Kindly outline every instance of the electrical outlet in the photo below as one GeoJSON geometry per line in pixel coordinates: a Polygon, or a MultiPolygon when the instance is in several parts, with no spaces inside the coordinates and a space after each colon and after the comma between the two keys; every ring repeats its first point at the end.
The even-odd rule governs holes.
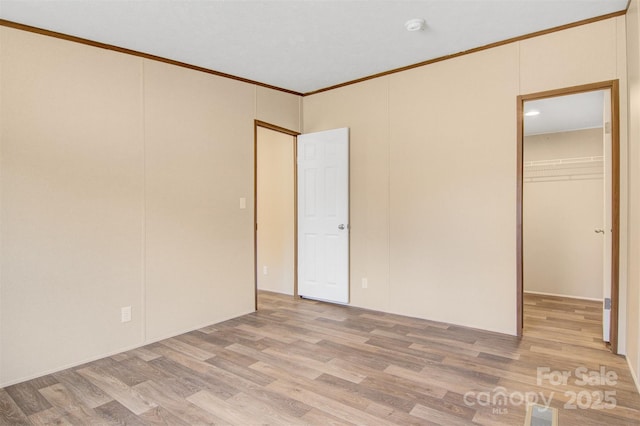
{"type": "Polygon", "coordinates": [[[265,266],[263,266],[263,275],[268,275],[268,268],[265,264],[265,266]]]}
{"type": "Polygon", "coordinates": [[[362,286],[363,290],[364,289],[368,288],[368,279],[366,278],[362,278],[361,282],[362,286]]]}
{"type": "Polygon", "coordinates": [[[121,322],[127,322],[131,321],[131,306],[126,306],[128,307],[122,307],[121,310],[121,322]]]}

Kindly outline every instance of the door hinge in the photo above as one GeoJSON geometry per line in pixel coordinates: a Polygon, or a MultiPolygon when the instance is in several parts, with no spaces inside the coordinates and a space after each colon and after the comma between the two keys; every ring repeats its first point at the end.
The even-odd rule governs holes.
{"type": "Polygon", "coordinates": [[[606,310],[610,310],[611,308],[611,298],[605,298],[604,301],[604,309],[606,310]]]}

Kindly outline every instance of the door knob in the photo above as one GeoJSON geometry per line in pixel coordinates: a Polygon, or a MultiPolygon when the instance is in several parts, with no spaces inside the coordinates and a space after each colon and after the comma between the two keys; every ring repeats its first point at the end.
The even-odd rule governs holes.
{"type": "Polygon", "coordinates": [[[604,229],[595,229],[594,232],[596,233],[600,233],[604,234],[605,233],[604,229]]]}
{"type": "Polygon", "coordinates": [[[345,229],[345,225],[344,224],[340,224],[339,226],[338,224],[338,228],[339,230],[343,230],[345,229]]]}

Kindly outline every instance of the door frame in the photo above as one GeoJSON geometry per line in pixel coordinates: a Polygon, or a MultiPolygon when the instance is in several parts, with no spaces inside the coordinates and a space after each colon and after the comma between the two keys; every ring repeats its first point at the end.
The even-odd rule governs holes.
{"type": "Polygon", "coordinates": [[[258,157],[258,128],[263,128],[287,135],[292,136],[293,148],[293,166],[294,186],[293,190],[294,194],[294,234],[293,238],[294,268],[293,274],[294,280],[293,287],[294,297],[298,297],[298,248],[297,237],[298,233],[297,212],[297,136],[302,133],[255,119],[254,122],[254,175],[253,183],[254,189],[254,224],[253,231],[254,253],[254,297],[255,309],[257,312],[258,306],[258,269],[257,258],[258,254],[257,235],[257,223],[258,201],[257,202],[258,191],[257,187],[258,181],[257,175],[258,157]]]}
{"type": "Polygon", "coordinates": [[[524,102],[529,101],[600,90],[610,90],[611,102],[611,128],[612,150],[611,160],[612,164],[612,186],[611,191],[612,231],[611,274],[611,310],[610,333],[610,349],[614,354],[618,354],[619,276],[619,246],[620,242],[619,233],[620,211],[620,148],[619,79],[589,84],[569,87],[517,96],[517,204],[516,208],[517,222],[517,252],[516,256],[517,266],[517,334],[520,338],[523,333],[524,320],[523,315],[523,283],[524,279],[523,268],[523,156],[524,130],[524,102]]]}

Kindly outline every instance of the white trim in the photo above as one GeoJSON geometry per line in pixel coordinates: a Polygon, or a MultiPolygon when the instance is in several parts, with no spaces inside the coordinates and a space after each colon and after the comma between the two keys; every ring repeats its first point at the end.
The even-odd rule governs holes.
{"type": "Polygon", "coordinates": [[[592,298],[569,295],[559,294],[541,292],[531,291],[525,291],[522,293],[527,294],[531,294],[547,296],[561,297],[582,300],[594,301],[603,302],[603,298],[592,298]]]}
{"type": "Polygon", "coordinates": [[[625,356],[631,375],[637,390],[639,394],[640,392],[640,379],[638,376],[638,372],[635,371],[628,356],[625,356]]]}

